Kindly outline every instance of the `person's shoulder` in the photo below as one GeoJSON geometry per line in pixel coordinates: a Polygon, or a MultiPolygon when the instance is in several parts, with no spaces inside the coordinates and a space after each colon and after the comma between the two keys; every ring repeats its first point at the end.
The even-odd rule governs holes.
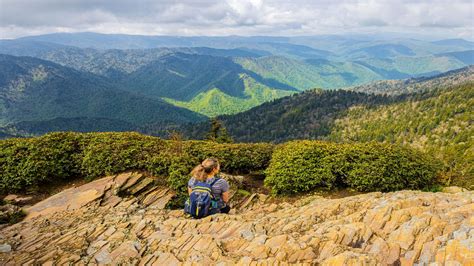
{"type": "Polygon", "coordinates": [[[227,182],[227,180],[221,176],[216,176],[216,177],[218,180],[218,182],[227,182]]]}
{"type": "Polygon", "coordinates": [[[189,181],[188,182],[188,186],[192,186],[195,182],[197,180],[193,177],[190,177],[189,181]]]}
{"type": "Polygon", "coordinates": [[[220,179],[216,181],[216,185],[220,188],[222,192],[224,192],[228,191],[228,190],[230,186],[227,180],[223,178],[218,178],[220,179]]]}
{"type": "Polygon", "coordinates": [[[221,177],[218,177],[218,181],[217,179],[216,184],[228,184],[228,181],[225,179],[221,177]]]}
{"type": "Polygon", "coordinates": [[[216,181],[222,183],[228,183],[228,181],[226,179],[220,178],[216,181]]]}

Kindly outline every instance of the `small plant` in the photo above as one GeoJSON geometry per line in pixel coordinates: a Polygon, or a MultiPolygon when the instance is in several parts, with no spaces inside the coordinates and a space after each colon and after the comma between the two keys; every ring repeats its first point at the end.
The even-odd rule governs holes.
{"type": "Polygon", "coordinates": [[[235,196],[243,198],[244,197],[250,196],[251,194],[252,193],[248,191],[243,189],[238,189],[235,194],[235,196]]]}
{"type": "Polygon", "coordinates": [[[22,210],[20,210],[20,211],[13,214],[9,217],[8,223],[10,224],[14,224],[20,222],[26,215],[26,213],[22,210]]]}
{"type": "Polygon", "coordinates": [[[427,187],[422,190],[422,191],[427,192],[442,192],[443,190],[443,186],[439,184],[434,184],[432,185],[427,187]]]}

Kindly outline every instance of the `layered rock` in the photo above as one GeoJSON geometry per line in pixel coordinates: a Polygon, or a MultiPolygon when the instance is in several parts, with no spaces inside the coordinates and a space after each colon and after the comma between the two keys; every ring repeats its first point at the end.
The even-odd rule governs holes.
{"type": "Polygon", "coordinates": [[[403,191],[392,193],[372,193],[337,199],[329,199],[316,196],[307,196],[291,204],[268,199],[265,195],[253,194],[241,203],[234,214],[226,215],[220,214],[197,220],[186,217],[181,210],[167,210],[163,208],[172,195],[168,189],[156,185],[156,179],[137,173],[129,173],[98,180],[77,188],[65,191],[30,208],[27,218],[22,222],[0,230],[0,244],[11,246],[0,254],[1,264],[43,263],[114,264],[120,263],[146,265],[174,265],[194,262],[200,264],[233,264],[256,265],[283,263],[342,265],[371,265],[380,264],[405,265],[434,263],[438,265],[474,264],[474,193],[466,191],[452,194],[403,191]]]}
{"type": "Polygon", "coordinates": [[[33,202],[33,197],[29,196],[24,196],[24,197],[13,194],[10,194],[3,198],[3,201],[9,203],[22,206],[29,204],[32,202],[33,202]]]}

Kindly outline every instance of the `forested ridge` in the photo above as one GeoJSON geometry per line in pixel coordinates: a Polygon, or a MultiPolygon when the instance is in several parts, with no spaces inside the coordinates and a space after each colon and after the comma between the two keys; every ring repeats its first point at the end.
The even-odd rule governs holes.
{"type": "Polygon", "coordinates": [[[69,68],[47,61],[30,57],[18,57],[6,55],[0,55],[0,127],[16,123],[48,121],[59,117],[66,118],[88,117],[93,118],[104,118],[112,120],[120,120],[136,126],[148,123],[165,120],[186,122],[203,120],[204,117],[185,109],[174,106],[159,99],[150,99],[134,93],[118,89],[113,83],[103,77],[69,68]]]}
{"type": "Polygon", "coordinates": [[[367,84],[353,87],[348,89],[360,92],[380,94],[391,95],[398,95],[400,94],[417,92],[425,90],[431,90],[435,88],[441,88],[452,85],[461,84],[472,79],[474,74],[474,66],[472,65],[463,68],[450,71],[430,77],[425,77],[413,78],[402,80],[387,80],[377,81],[367,84]]]}
{"type": "Polygon", "coordinates": [[[459,176],[468,182],[474,178],[474,129],[473,125],[474,109],[474,82],[470,81],[463,84],[441,89],[426,92],[415,98],[395,104],[376,106],[359,106],[351,108],[344,116],[336,120],[329,139],[340,142],[358,141],[359,142],[376,141],[408,145],[428,152],[432,154],[446,162],[447,172],[446,179],[451,179],[451,175],[459,176]]]}
{"type": "MultiPolygon", "coordinates": [[[[128,91],[153,100],[164,100],[169,103],[209,117],[242,112],[269,101],[312,88],[335,89],[366,84],[378,80],[409,78],[435,75],[472,64],[473,47],[471,42],[463,41],[430,42],[409,39],[381,40],[337,36],[319,36],[291,38],[230,36],[221,38],[205,37],[106,35],[91,33],[76,33],[35,36],[10,40],[0,40],[1,53],[17,56],[32,56],[102,78],[119,91],[128,91]]],[[[60,118],[60,114],[51,114],[45,121],[45,125],[51,125],[50,120],[60,118]]],[[[396,86],[387,86],[386,93],[400,93],[396,86]]],[[[75,80],[74,82],[82,86],[88,82],[75,80]]],[[[371,92],[371,84],[363,91],[371,92]]],[[[377,90],[382,87],[382,83],[377,85],[377,90]]],[[[93,118],[104,118],[96,114],[93,118]]],[[[71,128],[65,125],[64,130],[71,128]]]]}
{"type": "MultiPolygon", "coordinates": [[[[240,114],[229,116],[221,116],[217,118],[226,128],[230,135],[235,141],[252,142],[282,142],[295,139],[319,139],[340,142],[366,142],[375,141],[410,146],[428,152],[444,162],[444,177],[448,183],[454,178],[459,183],[468,182],[474,178],[474,134],[473,130],[474,82],[470,67],[468,71],[459,71],[430,80],[421,80],[417,92],[398,95],[366,94],[360,92],[341,90],[334,91],[314,90],[282,98],[262,105],[240,114]]],[[[177,132],[188,138],[205,138],[210,123],[205,122],[196,124],[147,126],[141,130],[147,133],[166,137],[171,132],[177,132]]],[[[414,82],[407,82],[405,86],[413,86],[414,82]]]]}

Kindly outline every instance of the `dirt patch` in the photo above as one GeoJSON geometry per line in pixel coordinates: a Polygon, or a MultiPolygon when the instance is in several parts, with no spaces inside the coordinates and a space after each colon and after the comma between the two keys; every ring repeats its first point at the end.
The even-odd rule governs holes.
{"type": "MultiPolygon", "coordinates": [[[[41,185],[41,187],[37,187],[28,191],[15,193],[13,193],[19,197],[31,197],[31,200],[29,200],[27,205],[23,205],[19,204],[18,205],[27,207],[28,206],[33,205],[49,197],[67,189],[75,187],[81,186],[89,182],[87,180],[81,177],[76,178],[62,180],[58,180],[53,183],[41,185]]],[[[0,199],[4,199],[9,194],[0,194],[0,199]]]]}
{"type": "Polygon", "coordinates": [[[262,174],[251,174],[244,176],[244,178],[242,184],[242,189],[246,190],[253,193],[269,194],[270,193],[270,189],[264,186],[264,180],[265,176],[262,174]]]}
{"type": "Polygon", "coordinates": [[[278,204],[284,202],[292,204],[299,201],[303,198],[307,198],[322,197],[326,199],[338,199],[362,194],[366,194],[366,193],[354,191],[355,190],[347,189],[339,189],[325,190],[315,191],[308,193],[302,193],[294,195],[277,195],[279,196],[270,195],[266,203],[274,203],[278,204]]]}

